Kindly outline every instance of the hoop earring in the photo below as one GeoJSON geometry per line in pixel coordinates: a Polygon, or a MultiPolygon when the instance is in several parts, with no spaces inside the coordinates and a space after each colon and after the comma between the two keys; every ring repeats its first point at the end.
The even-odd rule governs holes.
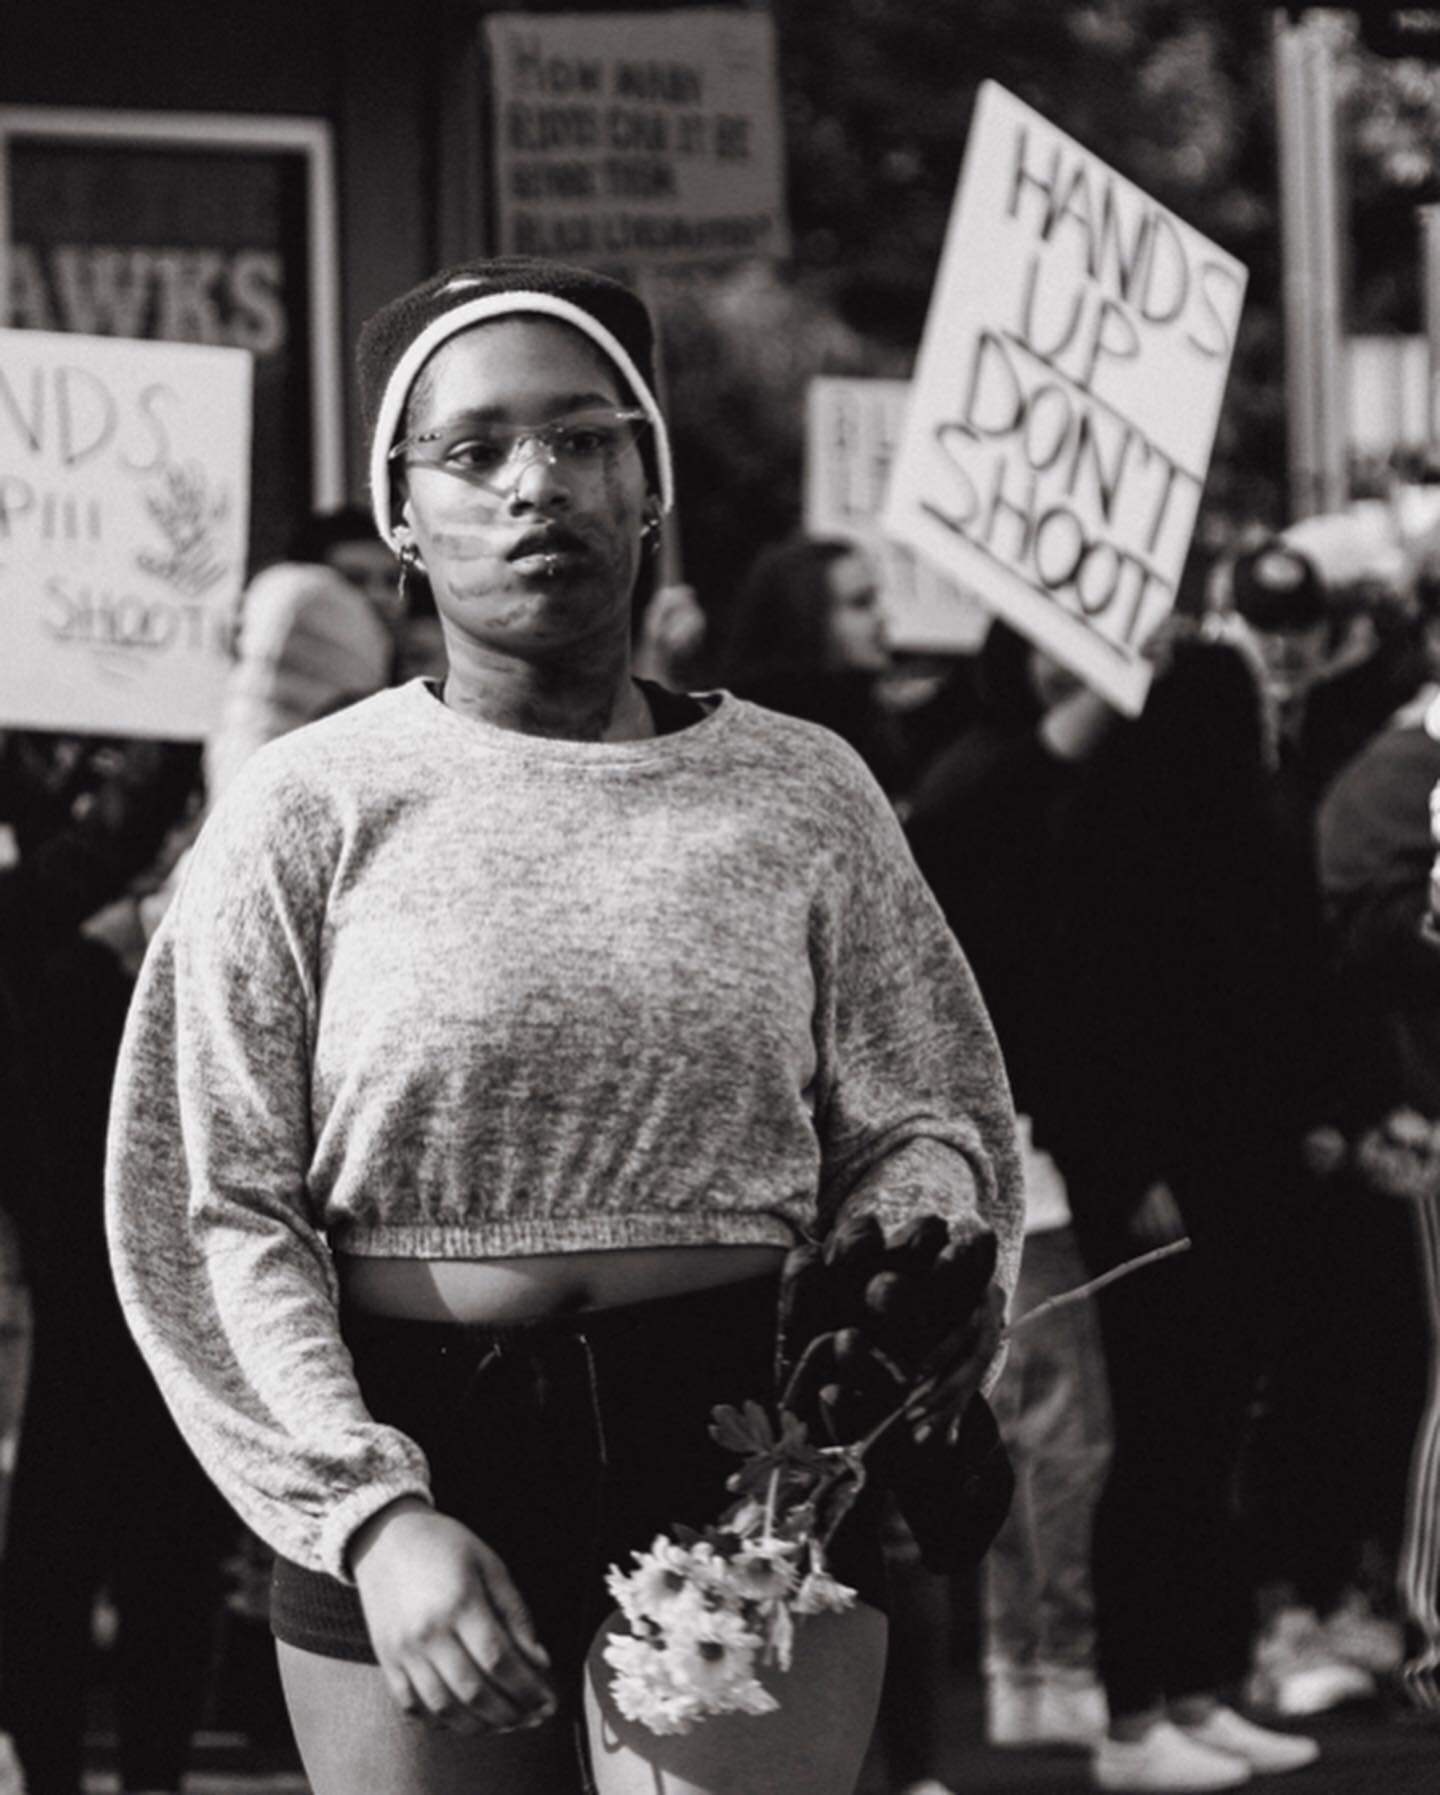
{"type": "Polygon", "coordinates": [[[654,553],[660,545],[662,521],[658,514],[652,513],[642,527],[640,538],[643,551],[647,553],[654,553]]]}

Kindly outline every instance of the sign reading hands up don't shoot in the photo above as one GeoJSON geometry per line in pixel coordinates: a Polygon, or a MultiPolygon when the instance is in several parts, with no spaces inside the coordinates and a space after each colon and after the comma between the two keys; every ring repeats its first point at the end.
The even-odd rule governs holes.
{"type": "Polygon", "coordinates": [[[1139,712],[1150,680],[1142,644],[1171,609],[1192,535],[1231,358],[1246,280],[1245,267],[1003,89],[990,82],[981,88],[882,523],[887,533],[946,569],[984,602],[1125,712],[1139,712]]]}

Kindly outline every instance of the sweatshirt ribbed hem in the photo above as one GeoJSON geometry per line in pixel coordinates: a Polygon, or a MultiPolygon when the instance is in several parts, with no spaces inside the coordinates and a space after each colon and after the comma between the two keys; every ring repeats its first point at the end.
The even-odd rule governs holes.
{"type": "Polygon", "coordinates": [[[778,1212],[725,1212],[713,1211],[680,1213],[665,1211],[549,1218],[531,1216],[510,1221],[492,1219],[453,1226],[413,1223],[400,1226],[331,1227],[330,1242],[335,1251],[361,1257],[451,1260],[505,1258],[534,1254],[594,1252],[639,1248],[769,1245],[787,1248],[797,1243],[798,1230],[778,1212]]]}

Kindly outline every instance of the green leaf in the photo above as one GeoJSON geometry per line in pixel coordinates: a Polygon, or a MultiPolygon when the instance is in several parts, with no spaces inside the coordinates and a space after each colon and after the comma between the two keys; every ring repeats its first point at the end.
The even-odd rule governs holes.
{"type": "Polygon", "coordinates": [[[709,1430],[711,1436],[723,1449],[743,1455],[771,1452],[775,1445],[775,1435],[769,1418],[762,1406],[754,1400],[747,1400],[742,1411],[731,1405],[717,1405],[712,1410],[712,1424],[709,1430]]]}

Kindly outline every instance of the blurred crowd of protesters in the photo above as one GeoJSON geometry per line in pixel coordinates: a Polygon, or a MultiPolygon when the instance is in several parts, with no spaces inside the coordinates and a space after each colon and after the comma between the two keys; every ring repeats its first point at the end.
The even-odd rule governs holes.
{"type": "MultiPolygon", "coordinates": [[[[271,739],[432,665],[439,639],[433,615],[397,593],[393,557],[376,541],[368,512],[354,509],[309,520],[286,561],[261,571],[243,594],[223,711],[213,736],[201,745],[10,732],[0,744],[0,824],[7,862],[0,873],[0,1154],[29,1313],[28,1363],[0,1569],[0,1726],[13,1744],[29,1795],[81,1795],[86,1720],[92,1716],[97,1612],[110,1618],[114,1722],[121,1787],[135,1795],[178,1791],[215,1668],[226,1564],[234,1554],[235,1597],[243,1604],[247,1543],[174,1428],[120,1313],[107,1257],[103,1223],[103,1165],[111,1078],[134,975],[203,811],[247,756],[271,739]]],[[[14,1767],[0,1759],[0,1791],[20,1787],[14,1767]]]]}
{"type": "MultiPolygon", "coordinates": [[[[1417,1714],[1434,1705],[1440,1553],[1440,1385],[1432,1374],[1440,1285],[1440,1210],[1427,1182],[1440,1044],[1437,947],[1423,930],[1430,859],[1429,794],[1440,775],[1440,577],[1425,555],[1383,552],[1364,523],[1321,519],[1221,557],[1149,649],[1156,675],[1141,716],[1127,721],[1002,622],[937,694],[953,738],[942,747],[893,701],[905,664],[889,651],[873,567],[845,542],[792,540],[760,554],[717,661],[718,684],[833,727],[865,757],[905,818],[911,845],[976,972],[1003,1044],[1021,1116],[1029,1213],[1018,1313],[1159,1243],[1188,1237],[1188,1252],[1050,1318],[1017,1340],[994,1401],[1017,1474],[1017,1501],[981,1575],[981,1646],[988,1738],[998,1746],[1083,1746],[1100,1787],[1223,1788],[1312,1761],[1316,1744],[1283,1722],[1384,1689],[1417,1714]]],[[[937,1795],[944,1628],[896,1543],[895,1671],[880,1727],[896,1788],[937,1795]]]]}
{"type": "MultiPolygon", "coordinates": [[[[990,1742],[1084,1748],[1102,1788],[1224,1788],[1311,1760],[1315,1745],[1282,1721],[1383,1692],[1402,1716],[1440,1713],[1440,904],[1432,895],[1431,795],[1440,781],[1440,554],[1379,555],[1348,518],[1317,520],[1227,553],[1149,648],[1155,680],[1139,718],[1124,719],[1005,623],[994,623],[978,656],[908,660],[891,652],[875,565],[847,541],[798,537],[765,549],[714,637],[690,588],[666,584],[637,610],[637,667],[674,688],[710,683],[830,727],[864,757],[904,819],[913,851],[974,967],[1003,1044],[1021,1119],[1029,1214],[1018,1314],[1154,1245],[1187,1237],[1190,1250],[1052,1316],[1017,1339],[993,1402],[1018,1477],[1015,1506],[982,1572],[978,1618],[990,1742]]],[[[216,1659],[224,1564],[258,1566],[177,1438],[121,1323],[104,1254],[100,1195],[110,1073],[134,973],[204,807],[263,742],[437,664],[437,620],[401,588],[365,512],[313,518],[285,562],[258,573],[243,598],[222,718],[205,747],[9,733],[0,746],[0,1152],[32,1319],[28,1374],[0,1574],[0,1714],[33,1795],[78,1795],[97,1597],[113,1615],[115,1728],[125,1791],[177,1791],[216,1659]]],[[[894,1524],[888,1541],[896,1599],[880,1741],[896,1789],[940,1795],[942,1719],[954,1665],[952,1599],[894,1524]]]]}

